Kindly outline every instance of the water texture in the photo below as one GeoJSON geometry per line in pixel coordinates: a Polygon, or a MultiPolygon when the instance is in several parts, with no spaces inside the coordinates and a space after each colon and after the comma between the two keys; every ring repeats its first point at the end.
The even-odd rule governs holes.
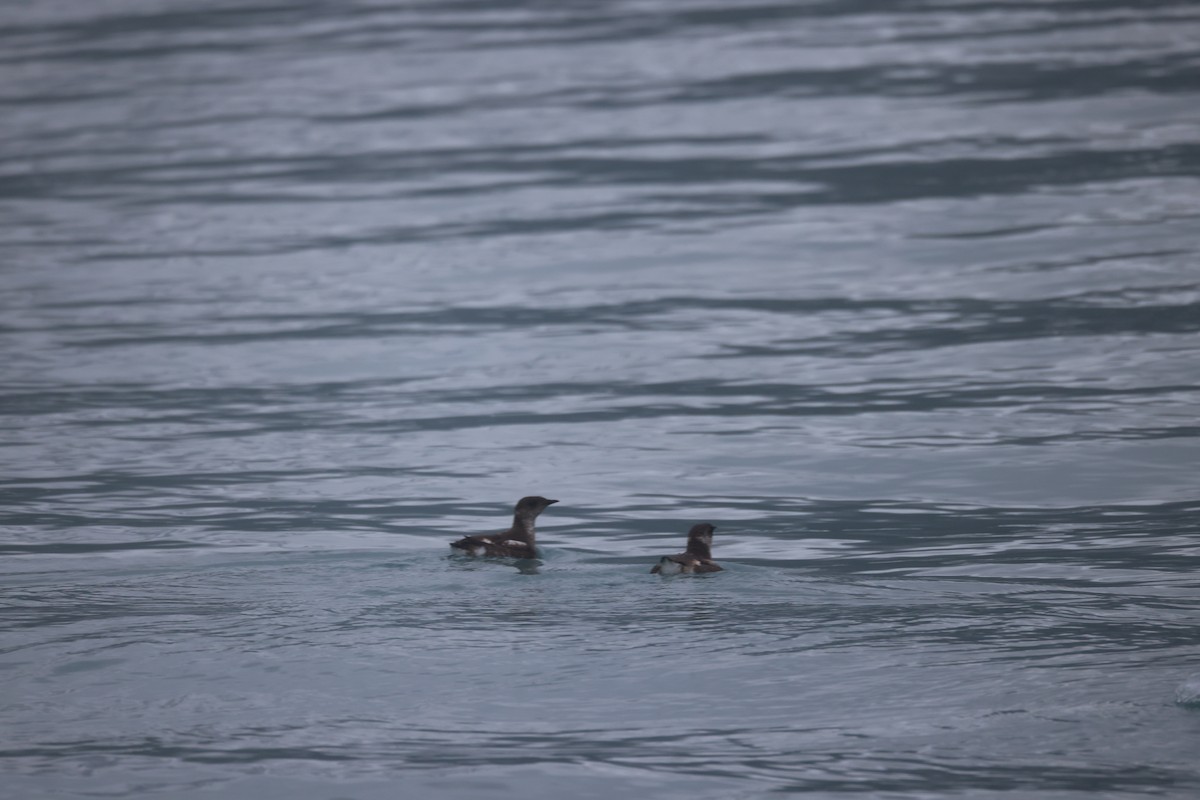
{"type": "Polygon", "coordinates": [[[0,796],[25,799],[140,798],[767,798],[1193,798],[1199,790],[1200,440],[1200,5],[1162,1],[516,2],[46,0],[0,6],[0,796]],[[513,502],[528,493],[560,499],[540,520],[538,563],[451,559],[450,539],[506,528],[513,502]],[[660,579],[647,573],[699,521],[716,524],[715,575],[660,579]]]}

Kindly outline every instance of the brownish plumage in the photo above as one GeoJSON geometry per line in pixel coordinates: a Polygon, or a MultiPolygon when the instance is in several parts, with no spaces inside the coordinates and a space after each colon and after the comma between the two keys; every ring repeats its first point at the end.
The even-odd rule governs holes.
{"type": "Polygon", "coordinates": [[[722,567],[712,560],[711,551],[712,538],[715,526],[705,523],[693,525],[689,532],[686,552],[665,556],[651,569],[651,574],[689,574],[722,571],[722,567]]]}
{"type": "Polygon", "coordinates": [[[559,501],[538,496],[529,496],[521,499],[515,506],[513,524],[509,530],[493,535],[468,536],[451,543],[450,547],[470,555],[480,556],[524,558],[535,558],[537,554],[535,536],[535,520],[548,506],[559,501]]]}

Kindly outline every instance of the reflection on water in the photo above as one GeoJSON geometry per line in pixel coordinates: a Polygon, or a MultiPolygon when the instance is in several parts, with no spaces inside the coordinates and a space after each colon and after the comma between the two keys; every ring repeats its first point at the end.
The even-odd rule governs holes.
{"type": "Polygon", "coordinates": [[[1200,169],[1194,73],[1200,9],[1179,1],[664,3],[313,2],[168,4],[118,0],[97,4],[12,4],[1,9],[0,282],[0,552],[5,556],[2,765],[19,797],[147,796],[432,797],[756,797],[774,793],[1130,797],[1196,788],[1193,703],[1200,319],[1195,200],[1200,169]],[[541,561],[517,563],[450,558],[448,541],[494,528],[518,496],[540,492],[563,499],[540,522],[541,561]],[[717,576],[660,580],[646,573],[694,522],[716,523],[717,576]]]}

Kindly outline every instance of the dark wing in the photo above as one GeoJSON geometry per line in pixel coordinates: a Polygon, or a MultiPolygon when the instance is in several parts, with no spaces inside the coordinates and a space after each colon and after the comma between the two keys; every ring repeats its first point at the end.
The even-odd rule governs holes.
{"type": "Polygon", "coordinates": [[[536,558],[536,550],[526,542],[519,540],[514,540],[510,539],[499,542],[489,549],[489,555],[493,555],[518,558],[536,558]]]}
{"type": "Polygon", "coordinates": [[[489,536],[482,536],[481,535],[464,537],[454,542],[450,543],[450,547],[468,551],[472,551],[476,548],[481,546],[485,547],[491,547],[495,545],[495,539],[489,536]]]}
{"type": "Polygon", "coordinates": [[[484,536],[468,536],[449,544],[452,548],[459,549],[475,555],[497,557],[536,558],[536,551],[527,542],[517,539],[508,538],[510,532],[506,531],[500,534],[484,536]]]}

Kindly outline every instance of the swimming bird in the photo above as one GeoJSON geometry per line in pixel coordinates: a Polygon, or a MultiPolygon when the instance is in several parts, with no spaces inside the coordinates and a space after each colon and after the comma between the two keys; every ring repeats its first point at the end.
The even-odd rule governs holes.
{"type": "Polygon", "coordinates": [[[535,558],[537,554],[536,549],[534,524],[537,517],[549,506],[559,501],[538,496],[527,496],[518,501],[515,507],[512,527],[506,531],[493,535],[468,536],[451,543],[450,547],[474,556],[484,556],[526,558],[535,558]]]}
{"type": "Polygon", "coordinates": [[[675,555],[665,556],[651,569],[651,574],[662,574],[666,575],[700,573],[723,571],[722,567],[712,560],[711,547],[715,526],[705,523],[693,525],[689,532],[686,551],[675,555]]]}

